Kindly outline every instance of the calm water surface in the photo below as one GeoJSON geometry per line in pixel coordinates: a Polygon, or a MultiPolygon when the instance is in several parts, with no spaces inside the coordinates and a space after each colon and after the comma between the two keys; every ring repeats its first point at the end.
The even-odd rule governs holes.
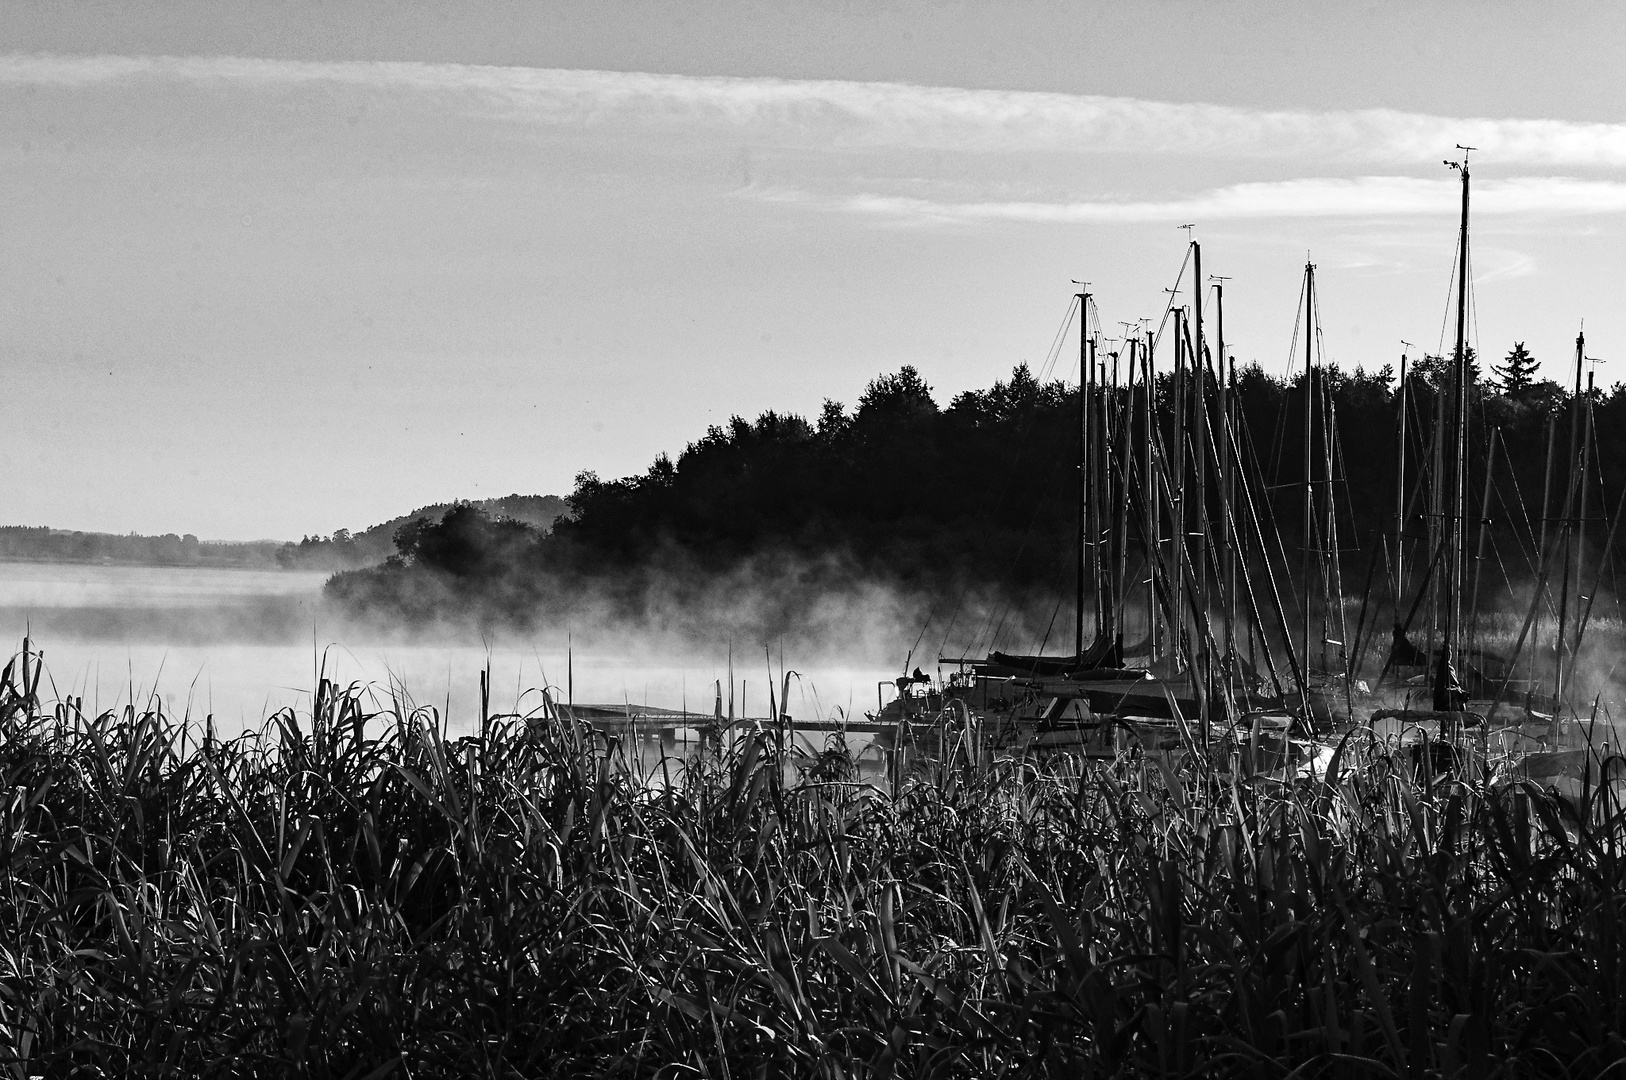
{"type": "MultiPolygon", "coordinates": [[[[0,562],[0,629],[13,653],[27,632],[44,652],[53,696],[83,696],[86,708],[105,709],[158,696],[176,715],[213,715],[222,732],[257,723],[279,707],[307,708],[318,671],[343,684],[360,683],[383,699],[398,685],[414,703],[441,709],[453,730],[469,730],[478,722],[480,670],[490,663],[494,711],[523,711],[540,706],[539,688],[552,685],[562,698],[571,680],[576,702],[646,704],[711,712],[718,680],[727,694],[729,644],[700,642],[653,652],[640,647],[584,643],[578,632],[573,649],[564,630],[477,640],[389,641],[344,625],[319,602],[323,573],[179,567],[134,567],[0,562]]],[[[884,664],[819,663],[787,654],[784,664],[803,673],[791,682],[790,710],[799,717],[828,717],[837,707],[855,716],[875,707],[877,682],[897,674],[884,664]]],[[[734,644],[735,705],[743,714],[766,715],[768,666],[762,647],[734,644]]],[[[773,661],[776,695],[780,678],[777,652],[773,661]]]]}

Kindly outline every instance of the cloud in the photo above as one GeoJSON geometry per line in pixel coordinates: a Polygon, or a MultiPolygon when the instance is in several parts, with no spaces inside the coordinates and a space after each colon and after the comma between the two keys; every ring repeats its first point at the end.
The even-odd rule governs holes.
{"type": "MultiPolygon", "coordinates": [[[[1429,180],[1396,176],[1369,176],[1354,178],[1309,178],[1239,184],[1211,190],[1191,197],[1161,201],[1090,200],[1069,202],[1015,201],[948,202],[868,193],[830,201],[806,195],[802,200],[853,213],[928,223],[995,221],[1065,224],[1196,221],[1209,222],[1224,219],[1378,217],[1458,214],[1460,185],[1451,179],[1429,180]]],[[[1471,204],[1475,215],[1588,215],[1626,212],[1626,183],[1558,177],[1530,177],[1475,182],[1471,204]]],[[[790,202],[797,196],[780,190],[750,195],[767,201],[790,202]]]]}
{"type": "Polygon", "coordinates": [[[1461,143],[1476,146],[1484,159],[1500,166],[1615,167],[1626,165],[1626,125],[1538,119],[1455,118],[1381,109],[1321,112],[1255,110],[1203,103],[1169,103],[1122,97],[917,86],[893,83],[714,77],[409,62],[318,62],[229,57],[164,57],[12,55],[0,57],[0,85],[86,87],[145,79],[245,87],[302,84],[337,84],[395,93],[421,93],[457,99],[495,115],[544,124],[587,125],[614,122],[726,126],[784,142],[937,150],[1185,155],[1234,158],[1289,158],[1434,165],[1461,143]]]}

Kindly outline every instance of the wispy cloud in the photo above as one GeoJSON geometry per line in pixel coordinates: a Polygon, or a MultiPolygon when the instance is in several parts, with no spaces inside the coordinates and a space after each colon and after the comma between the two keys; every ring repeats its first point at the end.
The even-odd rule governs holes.
{"type": "Polygon", "coordinates": [[[0,84],[78,87],[152,78],[243,86],[321,83],[452,96],[494,113],[541,123],[586,124],[610,121],[721,125],[759,129],[759,134],[785,141],[942,150],[1161,154],[1433,164],[1459,143],[1473,145],[1498,166],[1615,167],[1626,165],[1626,125],[1535,119],[1456,118],[1388,110],[1315,112],[1254,110],[1202,103],[1170,103],[1118,97],[914,86],[891,83],[714,77],[404,62],[310,62],[229,57],[162,57],[13,55],[0,58],[0,84]]]}
{"type": "MultiPolygon", "coordinates": [[[[1377,217],[1457,214],[1459,186],[1453,181],[1391,176],[1372,176],[1349,179],[1315,178],[1238,184],[1205,192],[1193,197],[1161,201],[1084,201],[1062,202],[1020,201],[946,202],[888,195],[864,194],[831,200],[805,195],[802,200],[849,212],[925,222],[1133,223],[1181,220],[1214,221],[1223,219],[1377,217]]],[[[1558,177],[1532,177],[1477,182],[1472,193],[1475,214],[1593,215],[1626,212],[1626,183],[1558,177]]],[[[796,194],[782,190],[751,195],[769,201],[796,201],[796,194]]]]}

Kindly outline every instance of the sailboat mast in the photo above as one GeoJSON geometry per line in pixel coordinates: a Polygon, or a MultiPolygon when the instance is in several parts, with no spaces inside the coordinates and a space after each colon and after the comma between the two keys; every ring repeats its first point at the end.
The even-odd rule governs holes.
{"type": "Polygon", "coordinates": [[[1173,387],[1172,468],[1168,477],[1171,526],[1171,551],[1174,573],[1171,603],[1172,619],[1170,643],[1178,664],[1183,664],[1186,621],[1184,616],[1186,520],[1187,501],[1183,490],[1185,482],[1186,368],[1184,321],[1184,308],[1175,308],[1174,313],[1175,357],[1173,387]]]}
{"type": "Polygon", "coordinates": [[[1092,331],[1087,342],[1087,355],[1091,372],[1090,393],[1089,445],[1086,489],[1089,535],[1090,578],[1094,595],[1095,633],[1098,638],[1106,629],[1107,591],[1103,574],[1102,542],[1104,510],[1102,488],[1105,482],[1105,445],[1104,372],[1097,364],[1097,335],[1092,331]]]}
{"type": "Polygon", "coordinates": [[[1447,163],[1461,172],[1462,186],[1459,238],[1456,338],[1453,353],[1449,426],[1450,464],[1449,505],[1444,508],[1446,563],[1441,579],[1442,603],[1439,617],[1443,620],[1439,659],[1433,682],[1433,706],[1436,711],[1451,711],[1458,706],[1452,699],[1450,680],[1458,651],[1462,623],[1461,600],[1465,547],[1467,389],[1466,314],[1469,267],[1469,173],[1466,156],[1461,164],[1447,163]]]}
{"type": "MultiPolygon", "coordinates": [[[[1194,296],[1193,324],[1194,338],[1192,346],[1194,425],[1194,490],[1195,512],[1193,524],[1197,542],[1193,558],[1199,607],[1199,625],[1207,626],[1209,606],[1207,504],[1208,423],[1206,381],[1206,354],[1203,328],[1203,295],[1205,282],[1202,273],[1200,242],[1192,240],[1194,296]]],[[[1205,652],[1209,635],[1203,634],[1205,652]]],[[[1204,676],[1211,677],[1211,670],[1204,676]]]]}
{"type": "Polygon", "coordinates": [[[1089,335],[1087,313],[1090,293],[1081,291],[1077,296],[1079,304],[1080,346],[1079,360],[1080,368],[1077,463],[1078,475],[1076,557],[1076,615],[1075,654],[1081,656],[1084,651],[1084,611],[1086,568],[1085,548],[1088,531],[1088,496],[1089,480],[1088,459],[1089,397],[1090,368],[1087,345],[1089,335]]]}
{"type": "Polygon", "coordinates": [[[1593,373],[1588,371],[1586,395],[1581,404],[1583,420],[1580,454],[1577,460],[1581,473],[1579,503],[1576,518],[1576,558],[1577,618],[1571,649],[1570,674],[1572,683],[1576,662],[1576,654],[1580,648],[1583,620],[1579,590],[1584,587],[1584,566],[1586,555],[1586,528],[1588,516],[1592,445],[1594,440],[1592,399],[1593,395],[1593,373]]]}
{"type": "Polygon", "coordinates": [[[1121,663],[1121,643],[1124,632],[1128,560],[1128,545],[1132,442],[1136,339],[1125,330],[1123,379],[1120,386],[1118,354],[1114,353],[1111,403],[1113,408],[1115,453],[1113,461],[1115,468],[1112,498],[1113,514],[1112,627],[1121,663]]]}
{"type": "Polygon", "coordinates": [[[1405,471],[1407,420],[1407,355],[1404,350],[1401,358],[1398,400],[1395,553],[1395,594],[1397,598],[1407,596],[1404,564],[1405,480],[1405,471]]]}
{"type": "MultiPolygon", "coordinates": [[[[1586,554],[1586,527],[1588,516],[1590,481],[1592,465],[1592,450],[1595,439],[1593,403],[1594,391],[1594,372],[1588,371],[1586,395],[1581,406],[1584,418],[1580,457],[1578,461],[1581,472],[1579,505],[1576,517],[1576,622],[1569,650],[1570,655],[1566,683],[1573,686],[1583,636],[1597,591],[1597,586],[1601,581],[1602,565],[1589,595],[1584,596],[1579,592],[1585,585],[1584,567],[1586,554]]],[[[1607,538],[1605,548],[1611,546],[1607,538]]]]}
{"type": "Polygon", "coordinates": [[[1453,431],[1454,438],[1451,576],[1450,584],[1452,602],[1447,614],[1452,629],[1446,636],[1446,645],[1452,656],[1459,650],[1462,623],[1461,588],[1465,548],[1467,461],[1467,418],[1468,379],[1466,344],[1467,293],[1470,273],[1469,256],[1469,173],[1466,156],[1462,168],[1461,218],[1456,331],[1454,358],[1454,408],[1453,431]]]}
{"type": "Polygon", "coordinates": [[[1215,441],[1219,457],[1218,462],[1221,512],[1224,516],[1221,525],[1221,581],[1225,659],[1225,671],[1229,674],[1235,655],[1234,625],[1235,613],[1234,549],[1235,545],[1231,518],[1226,508],[1231,505],[1230,401],[1227,382],[1227,354],[1224,331],[1223,278],[1216,278],[1215,291],[1217,354],[1216,388],[1218,433],[1215,441]]]}
{"type": "Polygon", "coordinates": [[[1579,452],[1579,434],[1581,422],[1581,381],[1584,362],[1584,331],[1577,335],[1575,357],[1575,386],[1571,404],[1571,425],[1569,463],[1569,481],[1566,487],[1561,535],[1564,546],[1564,565],[1559,600],[1555,662],[1555,698],[1562,702],[1566,688],[1564,676],[1569,593],[1573,556],[1574,519],[1572,515],[1576,490],[1576,463],[1579,452]]]}
{"type": "MultiPolygon", "coordinates": [[[[1445,493],[1446,483],[1446,442],[1448,386],[1443,376],[1436,376],[1439,384],[1434,387],[1434,416],[1430,434],[1429,461],[1429,505],[1426,555],[1432,567],[1438,568],[1447,544],[1445,531],[1446,509],[1445,493]]],[[[1428,590],[1428,637],[1426,645],[1427,656],[1433,658],[1443,624],[1442,600],[1445,595],[1444,583],[1447,573],[1431,573],[1424,574],[1424,585],[1428,590]]]]}
{"type": "Polygon", "coordinates": [[[1304,487],[1302,523],[1301,594],[1302,623],[1301,654],[1308,676],[1311,609],[1311,557],[1313,544],[1314,500],[1314,484],[1312,470],[1314,379],[1313,352],[1313,313],[1314,265],[1307,261],[1305,269],[1305,287],[1304,333],[1305,341],[1304,426],[1302,464],[1304,487]]]}
{"type": "Polygon", "coordinates": [[[1147,628],[1149,664],[1159,659],[1158,636],[1158,608],[1156,590],[1156,575],[1160,550],[1160,525],[1153,451],[1156,435],[1154,350],[1155,338],[1152,332],[1147,331],[1142,354],[1143,378],[1143,401],[1144,467],[1142,471],[1144,523],[1144,535],[1148,576],[1147,628]]]}

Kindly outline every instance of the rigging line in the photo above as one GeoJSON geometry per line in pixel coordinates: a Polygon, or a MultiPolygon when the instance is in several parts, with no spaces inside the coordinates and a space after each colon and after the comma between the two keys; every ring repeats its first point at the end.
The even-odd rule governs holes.
{"type": "MultiPolygon", "coordinates": [[[[1472,254],[1471,249],[1468,254],[1468,268],[1467,287],[1469,319],[1472,329],[1472,346],[1476,362],[1480,359],[1479,347],[1479,330],[1477,322],[1477,300],[1472,272],[1472,254]]],[[[1489,365],[1480,365],[1485,369],[1489,365]]]]}
{"type": "MultiPolygon", "coordinates": [[[[1536,549],[1539,543],[1530,514],[1528,506],[1524,501],[1518,481],[1517,470],[1510,467],[1506,471],[1514,492],[1515,500],[1524,519],[1527,532],[1531,540],[1527,561],[1532,571],[1535,570],[1536,549]]],[[[1518,542],[1521,553],[1526,552],[1523,537],[1514,529],[1515,538],[1518,542]]]]}
{"type": "MultiPolygon", "coordinates": [[[[1269,537],[1264,536],[1264,525],[1267,520],[1274,537],[1285,579],[1291,581],[1291,563],[1287,555],[1274,507],[1269,499],[1260,499],[1264,506],[1265,521],[1257,521],[1258,513],[1256,509],[1255,526],[1260,535],[1261,554],[1264,558],[1267,572],[1274,573],[1271,563],[1272,553],[1269,546],[1269,537]]],[[[1257,470],[1258,466],[1257,449],[1252,436],[1251,428],[1244,426],[1245,444],[1248,455],[1253,461],[1257,470]]],[[[1304,658],[1304,672],[1308,675],[1308,658],[1304,658]]],[[[1301,606],[1305,601],[1301,598],[1297,598],[1301,606]]]]}
{"type": "Polygon", "coordinates": [[[1460,223],[1457,235],[1457,244],[1453,246],[1451,260],[1451,272],[1448,279],[1446,300],[1437,347],[1439,356],[1443,358],[1444,352],[1444,343],[1451,316],[1452,300],[1457,280],[1458,264],[1457,254],[1460,249],[1462,233],[1462,227],[1460,223]]]}
{"type": "MultiPolygon", "coordinates": [[[[1520,555],[1525,561],[1527,567],[1533,574],[1535,570],[1535,555],[1534,548],[1526,548],[1523,536],[1515,526],[1508,530],[1513,536],[1520,555]]],[[[1528,509],[1524,506],[1515,470],[1509,467],[1506,471],[1513,488],[1514,501],[1525,518],[1528,529],[1530,523],[1528,509]]],[[[1505,507],[1509,502],[1499,479],[1492,484],[1495,499],[1505,507]]],[[[1496,531],[1493,527],[1490,531],[1493,543],[1496,531]]],[[[1505,583],[1511,587],[1511,580],[1504,575],[1505,583]]],[[[1512,516],[1508,514],[1508,524],[1513,525],[1512,516]]]]}
{"type": "MultiPolygon", "coordinates": [[[[929,611],[915,642],[907,655],[913,657],[931,624],[932,620],[935,616],[938,602],[934,602],[933,606],[929,611]]],[[[904,667],[908,667],[909,662],[907,658],[904,667]]]]}
{"type": "Polygon", "coordinates": [[[1053,632],[1056,620],[1063,602],[1063,590],[1058,588],[1054,590],[1058,596],[1045,632],[1034,655],[1042,656],[1050,635],[1053,632]]]}
{"type": "Polygon", "coordinates": [[[1046,355],[1046,359],[1037,378],[1041,385],[1049,378],[1063,346],[1074,316],[1080,305],[1076,294],[1069,302],[1067,313],[1052,342],[1046,355]]]}
{"type": "Polygon", "coordinates": [[[1496,558],[1498,566],[1501,569],[1504,581],[1504,588],[1511,592],[1509,585],[1510,581],[1505,560],[1493,531],[1489,538],[1492,551],[1496,558]]]}
{"type": "Polygon", "coordinates": [[[1175,306],[1175,299],[1187,268],[1190,263],[1192,254],[1191,244],[1187,243],[1185,251],[1185,256],[1183,260],[1172,290],[1167,290],[1169,298],[1159,323],[1158,329],[1153,338],[1152,353],[1154,357],[1175,306]]]}
{"type": "MultiPolygon", "coordinates": [[[[1301,698],[1307,703],[1308,688],[1305,669],[1301,666],[1294,650],[1268,548],[1258,504],[1266,501],[1262,498],[1255,500],[1252,488],[1258,485],[1249,482],[1250,475],[1257,475],[1259,464],[1249,425],[1239,424],[1242,438],[1238,438],[1238,429],[1232,429],[1232,449],[1240,462],[1245,452],[1253,464],[1253,474],[1241,470],[1240,499],[1247,506],[1248,537],[1257,538],[1257,550],[1261,559],[1264,580],[1269,589],[1268,594],[1291,678],[1300,690],[1301,698]]],[[[1262,647],[1279,695],[1284,692],[1272,658],[1269,633],[1261,621],[1254,597],[1252,570],[1244,572],[1243,579],[1250,602],[1252,632],[1262,647]]]]}
{"type": "MultiPolygon", "coordinates": [[[[1596,467],[1599,487],[1599,510],[1603,520],[1612,520],[1605,540],[1605,557],[1614,546],[1614,537],[1619,524],[1621,511],[1626,509],[1626,499],[1617,508],[1615,516],[1611,519],[1607,509],[1607,494],[1603,484],[1602,464],[1598,450],[1595,423],[1589,423],[1594,463],[1596,467]]],[[[1576,650],[1570,661],[1570,675],[1565,684],[1572,680],[1579,658],[1579,649],[1590,619],[1597,592],[1601,586],[1605,570],[1605,560],[1600,560],[1584,610],[1578,622],[1575,640],[1576,650]]]]}
{"type": "MultiPolygon", "coordinates": [[[[1336,535],[1337,529],[1336,519],[1338,503],[1336,497],[1337,485],[1341,483],[1345,492],[1345,516],[1349,529],[1349,535],[1358,545],[1360,541],[1359,527],[1353,512],[1353,498],[1350,492],[1347,468],[1335,406],[1329,395],[1329,421],[1327,438],[1330,445],[1329,456],[1329,467],[1334,474],[1327,488],[1328,498],[1332,500],[1332,530],[1334,534],[1334,542],[1331,546],[1337,551],[1336,535]]],[[[1343,598],[1342,594],[1341,555],[1336,555],[1333,569],[1341,606],[1343,598]]],[[[1358,546],[1347,550],[1360,551],[1358,546]]]]}
{"type": "MultiPolygon", "coordinates": [[[[1290,393],[1284,393],[1279,403],[1274,431],[1275,439],[1271,447],[1270,476],[1273,484],[1280,485],[1281,459],[1285,449],[1286,416],[1289,405],[1290,393]]],[[[1287,391],[1291,392],[1299,338],[1303,316],[1304,290],[1308,287],[1307,274],[1301,280],[1301,290],[1295,303],[1295,320],[1288,353],[1285,387],[1287,391]]],[[[1306,376],[1306,393],[1310,381],[1306,376]]]]}
{"type": "Polygon", "coordinates": [[[1091,304],[1088,322],[1092,335],[1101,337],[1105,337],[1100,318],[1099,304],[1091,304]]]}
{"type": "MultiPolygon", "coordinates": [[[[1067,590],[1063,588],[1063,579],[1066,575],[1064,562],[1056,561],[1048,578],[1043,580],[1041,592],[1048,593],[1056,597],[1049,625],[1034,651],[1034,655],[1041,655],[1051,633],[1060,609],[1067,597],[1067,590]]],[[[1027,645],[1033,645],[1031,626],[1024,619],[1020,626],[1013,628],[1013,633],[1019,630],[1028,630],[1027,645]]],[[[988,642],[987,648],[990,653],[994,650],[997,640],[997,636],[988,642]]],[[[1010,606],[1015,610],[1015,605],[1010,606]]]]}
{"type": "MultiPolygon", "coordinates": [[[[1617,606],[1617,618],[1626,624],[1626,604],[1622,598],[1616,566],[1615,554],[1617,545],[1611,544],[1607,546],[1606,555],[1610,572],[1611,590],[1617,606]]],[[[1605,676],[1605,683],[1612,684],[1614,674],[1623,659],[1626,659],[1626,650],[1617,650],[1615,661],[1605,676]]],[[[1626,498],[1626,491],[1621,497],[1626,498]]]]}

